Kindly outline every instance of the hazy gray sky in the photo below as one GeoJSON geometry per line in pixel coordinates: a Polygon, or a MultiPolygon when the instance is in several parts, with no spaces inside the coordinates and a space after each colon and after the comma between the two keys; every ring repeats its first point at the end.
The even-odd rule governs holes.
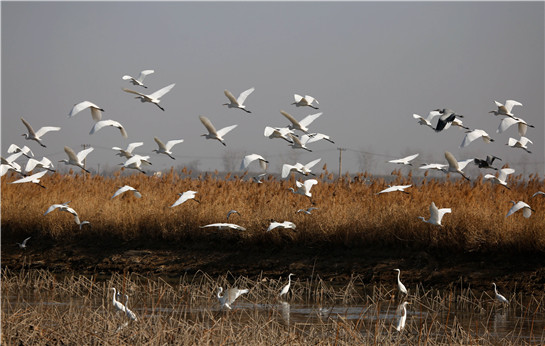
{"type": "Polygon", "coordinates": [[[271,161],[270,172],[279,172],[282,163],[308,162],[320,156],[330,171],[337,172],[339,147],[350,149],[343,153],[343,172],[360,170],[359,150],[374,154],[365,169],[372,173],[390,172],[395,166],[383,162],[419,151],[422,161],[444,162],[444,151],[451,151],[459,160],[493,153],[521,173],[524,162],[528,171],[544,174],[544,2],[375,2],[280,2],[276,3],[110,2],[2,2],[2,156],[11,143],[30,146],[38,158],[46,156],[55,162],[64,158],[65,144],[78,151],[84,142],[96,147],[86,161],[91,168],[115,167],[121,161],[110,148],[142,140],[146,144],[135,151],[151,155],[153,171],[198,161],[200,170],[222,169],[226,153],[235,157],[237,169],[244,154],[259,153],[271,161]],[[311,130],[328,134],[336,143],[318,142],[308,145],[314,152],[297,151],[297,155],[283,140],[263,137],[264,126],[285,126],[289,124],[279,111],[284,109],[299,119],[319,111],[292,106],[294,93],[316,96],[323,115],[311,124],[311,130]],[[411,114],[424,115],[437,108],[450,108],[465,116],[464,125],[486,130],[496,142],[487,144],[479,140],[460,150],[464,132],[454,128],[438,133],[416,123],[411,114]],[[531,154],[505,146],[509,137],[519,138],[515,125],[500,135],[496,133],[501,118],[488,114],[497,100],[503,103],[508,98],[524,104],[513,112],[536,127],[528,130],[531,154]],[[124,140],[117,129],[107,128],[89,136],[93,121],[88,110],[69,120],[71,106],[86,99],[104,107],[103,119],[114,119],[124,124],[130,139],[124,140]],[[234,124],[240,125],[226,136],[227,147],[199,136],[206,132],[197,116],[205,115],[219,128],[234,124]],[[161,100],[165,112],[122,91],[124,87],[151,93],[173,82],[177,86],[161,100]],[[62,130],[44,135],[45,148],[20,136],[26,130],[19,117],[23,116],[37,129],[43,126],[61,126],[62,130]],[[252,114],[221,106],[227,101],[222,90],[229,89],[235,96],[252,86],[257,89],[245,101],[252,114]],[[150,152],[156,148],[153,136],[166,140],[183,138],[185,142],[174,147],[175,160],[150,152]],[[136,76],[144,68],[156,71],[145,79],[149,89],[140,88],[120,79],[125,74],[136,76]]]}

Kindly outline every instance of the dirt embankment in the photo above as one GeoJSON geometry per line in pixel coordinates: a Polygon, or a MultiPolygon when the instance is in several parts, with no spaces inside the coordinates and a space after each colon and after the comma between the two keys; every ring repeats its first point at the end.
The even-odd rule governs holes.
{"type": "Polygon", "coordinates": [[[453,253],[437,250],[419,250],[404,248],[359,247],[303,246],[299,245],[246,247],[242,244],[226,242],[211,243],[199,242],[176,244],[165,242],[115,242],[97,244],[87,241],[59,243],[49,240],[32,239],[27,249],[19,249],[14,240],[2,238],[2,267],[17,270],[22,268],[45,269],[58,273],[93,274],[109,275],[114,272],[135,272],[145,275],[175,278],[185,273],[192,274],[200,270],[213,276],[229,272],[234,275],[255,276],[262,274],[271,277],[285,276],[292,271],[300,280],[318,274],[322,279],[340,284],[349,280],[352,274],[362,275],[365,284],[395,284],[395,267],[402,270],[402,280],[406,285],[413,286],[420,283],[426,288],[443,288],[454,285],[476,289],[490,290],[492,281],[506,289],[528,292],[543,290],[545,283],[545,254],[499,253],[453,253]]]}

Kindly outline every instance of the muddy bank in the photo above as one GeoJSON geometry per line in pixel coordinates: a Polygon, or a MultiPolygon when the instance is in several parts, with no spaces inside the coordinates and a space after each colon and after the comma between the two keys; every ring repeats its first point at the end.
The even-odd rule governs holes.
{"type": "Polygon", "coordinates": [[[460,287],[489,290],[493,281],[506,289],[528,292],[543,290],[545,283],[545,256],[541,253],[456,253],[437,250],[428,250],[404,248],[364,247],[350,247],[318,245],[308,246],[297,245],[247,246],[226,241],[222,243],[189,242],[181,244],[162,242],[113,242],[98,244],[75,242],[59,243],[45,239],[34,239],[27,249],[20,249],[12,239],[2,238],[2,266],[18,271],[22,268],[45,269],[61,274],[109,275],[114,272],[134,272],[145,275],[176,278],[185,273],[192,274],[202,271],[212,276],[225,274],[228,270],[233,274],[254,277],[260,274],[271,277],[285,276],[292,271],[301,280],[317,274],[324,280],[341,284],[349,280],[352,274],[362,275],[365,284],[395,284],[395,268],[402,269],[402,281],[411,288],[420,282],[426,288],[444,288],[454,284],[460,287]]]}

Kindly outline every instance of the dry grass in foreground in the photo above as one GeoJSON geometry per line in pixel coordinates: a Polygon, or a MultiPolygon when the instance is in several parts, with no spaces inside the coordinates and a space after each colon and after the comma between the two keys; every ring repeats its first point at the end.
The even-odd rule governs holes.
{"type": "MultiPolygon", "coordinates": [[[[460,179],[443,181],[428,179],[408,189],[409,194],[395,193],[374,195],[387,186],[383,179],[373,179],[365,184],[363,174],[353,181],[333,182],[318,178],[319,183],[312,188],[313,200],[317,209],[311,215],[295,214],[296,210],[313,206],[306,196],[292,194],[287,188],[295,186],[294,179],[280,181],[270,178],[262,184],[244,181],[238,177],[222,179],[209,175],[195,179],[180,176],[172,171],[160,178],[141,175],[107,178],[101,176],[61,175],[56,173],[43,178],[42,182],[47,188],[43,189],[33,184],[7,184],[15,178],[4,176],[1,181],[2,236],[23,239],[25,235],[49,237],[56,240],[86,236],[95,240],[116,238],[126,240],[143,239],[150,240],[210,240],[219,237],[249,244],[313,243],[318,242],[356,246],[361,244],[394,245],[402,243],[409,246],[442,248],[467,251],[509,250],[516,251],[545,251],[545,198],[538,196],[530,200],[533,193],[543,188],[543,181],[534,175],[525,181],[517,177],[509,177],[510,190],[478,179],[470,184],[460,179]],[[58,211],[42,216],[50,204],[68,202],[79,214],[81,220],[90,220],[92,228],[86,226],[80,231],[70,214],[58,211]],[[453,212],[443,217],[443,228],[418,221],[418,216],[429,217],[429,206],[432,201],[440,208],[451,207],[453,212]],[[246,231],[220,231],[198,228],[209,223],[226,222],[226,213],[232,209],[238,210],[241,215],[234,215],[227,221],[246,227],[246,231]],[[528,220],[519,212],[506,219],[511,200],[527,202],[536,210],[528,220]],[[271,219],[281,222],[287,220],[296,223],[296,232],[289,230],[265,232],[271,219]],[[189,201],[174,208],[169,208],[178,198],[177,193],[195,189],[200,203],[189,201]],[[123,185],[131,185],[144,195],[140,200],[130,192],[110,200],[114,192],[123,185]]],[[[403,177],[399,173],[393,184],[412,184],[411,177],[403,177]]]]}
{"type": "Polygon", "coordinates": [[[424,290],[419,287],[406,299],[410,302],[405,329],[401,332],[394,330],[398,317],[397,307],[401,300],[396,298],[397,288],[366,287],[361,277],[355,276],[343,287],[332,287],[318,277],[293,282],[291,295],[286,302],[278,301],[277,294],[285,281],[259,277],[255,280],[227,275],[215,279],[203,274],[182,277],[176,282],[166,282],[160,279],[150,279],[134,274],[122,276],[118,274],[99,280],[95,277],[76,276],[56,277],[46,271],[21,271],[16,273],[3,270],[2,275],[2,303],[1,316],[3,345],[99,344],[112,345],[200,345],[204,344],[275,345],[317,345],[420,344],[433,345],[456,344],[543,344],[545,337],[543,322],[545,306],[543,292],[536,295],[506,294],[510,302],[508,307],[494,303],[493,291],[479,293],[453,286],[446,291],[424,290]],[[221,311],[214,294],[219,286],[235,286],[249,288],[249,293],[236,300],[232,311],[221,311]],[[127,323],[128,319],[120,312],[116,312],[111,302],[112,294],[108,287],[114,287],[131,296],[130,309],[136,313],[138,320],[127,323]]]}

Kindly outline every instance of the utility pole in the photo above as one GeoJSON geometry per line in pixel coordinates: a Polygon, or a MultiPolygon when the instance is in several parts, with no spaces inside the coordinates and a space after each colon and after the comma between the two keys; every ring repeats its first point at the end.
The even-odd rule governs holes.
{"type": "Polygon", "coordinates": [[[346,150],[345,148],[339,148],[341,147],[337,148],[339,151],[339,171],[338,176],[339,174],[339,180],[343,179],[342,178],[341,176],[342,168],[342,152],[346,150]]]}

